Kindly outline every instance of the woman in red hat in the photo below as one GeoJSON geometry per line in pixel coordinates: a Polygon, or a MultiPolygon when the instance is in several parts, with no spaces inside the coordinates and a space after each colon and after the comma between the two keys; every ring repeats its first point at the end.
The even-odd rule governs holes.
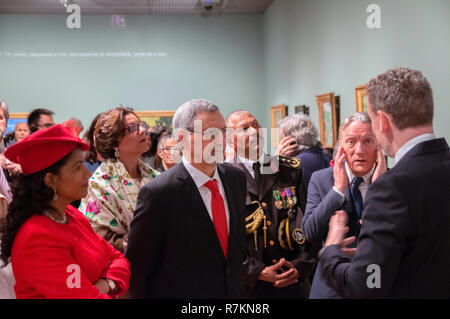
{"type": "Polygon", "coordinates": [[[13,199],[10,204],[1,243],[1,258],[6,264],[10,259],[16,282],[14,289],[17,298],[114,298],[126,292],[130,275],[130,265],[125,257],[94,232],[87,219],[69,203],[86,196],[90,172],[83,164],[85,153],[89,146],[73,136],[69,130],[58,124],[50,128],[36,132],[23,140],[7,149],[5,156],[13,162],[20,164],[24,175],[12,185],[13,199]]]}

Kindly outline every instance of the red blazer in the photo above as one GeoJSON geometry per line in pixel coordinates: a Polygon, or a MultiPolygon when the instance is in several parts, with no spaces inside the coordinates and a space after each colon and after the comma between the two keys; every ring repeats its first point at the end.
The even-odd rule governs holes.
{"type": "Polygon", "coordinates": [[[69,205],[65,211],[69,224],[59,224],[42,215],[34,215],[22,225],[13,243],[11,258],[11,262],[16,282],[14,289],[18,299],[25,298],[48,298],[52,299],[61,298],[67,299],[78,298],[111,298],[124,293],[128,290],[128,285],[130,274],[130,266],[128,260],[102,238],[94,232],[89,222],[77,209],[69,205]],[[114,280],[120,289],[113,296],[102,294],[93,284],[100,278],[108,278],[114,280]]]}

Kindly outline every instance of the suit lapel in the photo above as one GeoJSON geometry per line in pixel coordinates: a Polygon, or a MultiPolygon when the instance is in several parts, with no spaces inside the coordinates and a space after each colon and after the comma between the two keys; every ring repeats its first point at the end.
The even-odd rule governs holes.
{"type": "MultiPolygon", "coordinates": [[[[186,199],[186,203],[185,210],[190,211],[200,231],[204,232],[209,240],[215,251],[224,259],[224,257],[220,243],[215,230],[214,224],[204,204],[204,202],[194,181],[182,163],[180,163],[182,167],[180,171],[181,191],[182,197],[186,199]]],[[[230,225],[231,223],[231,215],[230,217],[230,225]]]]}

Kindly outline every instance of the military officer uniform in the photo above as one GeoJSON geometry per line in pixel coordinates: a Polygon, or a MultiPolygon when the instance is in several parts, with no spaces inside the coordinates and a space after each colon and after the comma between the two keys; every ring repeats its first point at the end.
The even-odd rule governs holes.
{"type": "Polygon", "coordinates": [[[320,247],[312,247],[305,239],[301,226],[304,211],[306,206],[307,190],[302,178],[299,159],[280,156],[272,157],[265,154],[263,163],[259,169],[262,174],[258,175],[258,167],[251,169],[251,161],[237,156],[230,163],[245,173],[247,183],[246,206],[247,255],[243,265],[243,277],[248,297],[253,298],[308,298],[310,287],[309,276],[314,269],[317,251],[320,247]],[[299,273],[298,283],[282,288],[276,287],[271,283],[258,279],[263,269],[278,262],[282,257],[292,263],[299,273]]]}

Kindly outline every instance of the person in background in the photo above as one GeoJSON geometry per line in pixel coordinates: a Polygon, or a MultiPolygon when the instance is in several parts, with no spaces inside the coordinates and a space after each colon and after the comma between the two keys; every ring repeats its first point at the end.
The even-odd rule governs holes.
{"type": "MultiPolygon", "coordinates": [[[[6,267],[0,267],[0,299],[15,299],[14,286],[15,282],[14,275],[12,271],[11,264],[7,263],[6,267]]],[[[8,202],[6,198],[0,193],[0,246],[1,244],[1,238],[5,223],[8,207],[8,202]]],[[[0,255],[1,253],[1,246],[0,248],[0,255]]]]}
{"type": "MultiPolygon", "coordinates": [[[[7,126],[7,122],[9,119],[9,115],[8,106],[5,102],[0,100],[0,163],[3,170],[3,174],[7,181],[10,182],[14,175],[21,173],[21,169],[20,165],[13,163],[9,161],[4,157],[3,153],[5,149],[5,144],[3,136],[6,130],[7,126]]],[[[8,195],[3,194],[6,196],[9,198],[8,195]]]]}
{"type": "MultiPolygon", "coordinates": [[[[386,168],[384,156],[378,146],[369,116],[365,113],[355,113],[344,120],[339,129],[339,149],[335,157],[335,166],[314,172],[309,183],[308,196],[305,215],[302,226],[307,238],[321,247],[326,238],[328,231],[328,223],[336,210],[345,210],[349,216],[347,227],[349,231],[346,236],[359,236],[361,214],[369,185],[386,172],[386,168]]],[[[326,283],[321,272],[320,271],[320,262],[315,273],[309,299],[338,299],[342,297],[326,283]]]]}
{"type": "Polygon", "coordinates": [[[368,113],[371,119],[373,131],[385,155],[394,157],[395,163],[393,167],[371,184],[367,192],[362,219],[362,224],[356,250],[345,247],[356,238],[344,238],[348,230],[347,224],[348,214],[340,209],[329,221],[329,232],[319,256],[325,280],[344,298],[353,298],[450,299],[450,287],[450,150],[446,140],[435,136],[433,127],[434,105],[432,88],[425,76],[419,71],[406,68],[393,68],[370,80],[366,87],[368,92],[368,113]],[[345,254],[355,254],[350,260],[345,254]]]}
{"type": "Polygon", "coordinates": [[[334,148],[333,151],[332,156],[332,160],[330,161],[330,165],[328,166],[333,167],[334,167],[335,163],[334,162],[336,158],[337,153],[339,149],[339,143],[336,143],[334,148]]]}
{"type": "Polygon", "coordinates": [[[89,170],[92,173],[96,172],[95,171],[100,165],[103,160],[103,159],[97,152],[95,147],[94,134],[95,128],[99,118],[100,117],[105,113],[99,113],[94,119],[91,123],[90,127],[89,128],[86,132],[83,137],[83,141],[88,144],[89,144],[90,148],[87,154],[84,164],[89,170]]]}
{"type": "MultiPolygon", "coordinates": [[[[86,155],[86,160],[85,158],[84,164],[89,170],[93,174],[101,163],[102,159],[96,152],[93,138],[93,134],[98,118],[104,113],[101,113],[96,116],[91,124],[89,129],[84,135],[82,140],[90,146],[90,147],[86,155]]],[[[79,126],[74,126],[76,122],[71,118],[71,124],[65,126],[70,130],[75,137],[78,137],[78,130],[75,128],[79,126]]],[[[81,199],[70,204],[78,209],[81,203],[81,199]]],[[[81,121],[77,124],[81,125],[81,121]]]]}
{"type": "Polygon", "coordinates": [[[157,152],[158,148],[157,147],[160,136],[164,133],[171,134],[170,128],[160,125],[147,129],[148,138],[149,150],[142,155],[142,160],[153,168],[158,169],[161,165],[161,158],[157,156],[157,152]]]}
{"type": "Polygon", "coordinates": [[[5,143],[6,147],[8,147],[22,140],[30,134],[30,131],[27,123],[25,122],[20,122],[15,125],[15,128],[13,132],[8,133],[5,137],[5,143]]]}
{"type": "Polygon", "coordinates": [[[7,202],[10,202],[12,199],[12,197],[7,177],[6,178],[5,172],[9,175],[7,168],[8,162],[3,154],[5,147],[3,139],[3,135],[6,130],[9,117],[8,105],[4,101],[0,100],[0,195],[6,198],[7,202]]]}
{"type": "Polygon", "coordinates": [[[264,153],[263,147],[264,143],[259,124],[255,117],[247,111],[235,111],[228,116],[226,123],[228,129],[233,130],[233,137],[229,136],[227,143],[234,149],[236,155],[230,163],[245,174],[247,187],[245,217],[246,227],[252,231],[247,232],[247,253],[242,269],[247,296],[251,298],[266,298],[281,299],[286,298],[305,299],[309,296],[310,283],[309,276],[316,263],[316,253],[305,239],[300,227],[306,204],[306,186],[302,178],[301,162],[297,159],[280,156],[272,157],[264,153]]]}
{"type": "Polygon", "coordinates": [[[329,156],[332,159],[335,154],[335,148],[325,147],[325,148],[321,146],[321,143],[319,142],[324,154],[329,156]]]}
{"type": "Polygon", "coordinates": [[[5,155],[9,160],[20,163],[24,174],[12,184],[13,199],[10,205],[2,235],[1,246],[1,258],[5,266],[10,260],[16,282],[14,288],[17,299],[62,298],[66,299],[79,298],[113,298],[127,292],[130,273],[129,262],[123,255],[95,233],[86,218],[76,209],[70,203],[86,195],[90,173],[83,164],[84,152],[90,147],[79,139],[74,138],[71,132],[60,124],[35,133],[6,150],[5,155]]]}
{"type": "Polygon", "coordinates": [[[329,167],[331,156],[324,153],[322,149],[318,144],[318,131],[308,116],[303,114],[295,114],[286,117],[279,121],[280,135],[281,140],[277,152],[279,155],[290,156],[300,159],[300,166],[302,170],[302,178],[308,186],[312,173],[318,170],[329,167]]]}
{"type": "Polygon", "coordinates": [[[4,196],[7,200],[8,204],[12,199],[12,195],[8,181],[2,169],[0,169],[0,195],[4,196]]]}
{"type": "MultiPolygon", "coordinates": [[[[7,122],[9,118],[9,112],[8,105],[5,101],[1,100],[0,101],[0,154],[1,154],[5,151],[4,135],[6,131],[7,127],[7,122]]],[[[2,167],[3,165],[4,164],[2,160],[2,167]]]]}
{"type": "Polygon", "coordinates": [[[61,124],[65,127],[69,128],[72,133],[75,137],[79,137],[79,135],[84,129],[84,127],[82,123],[78,118],[72,117],[72,118],[62,123],[61,124]]]}
{"type": "Polygon", "coordinates": [[[89,181],[88,194],[82,199],[80,209],[90,221],[94,230],[120,251],[124,252],[127,246],[129,229],[136,205],[137,196],[141,188],[159,174],[140,159],[141,155],[148,150],[146,134],[146,123],[140,120],[133,110],[127,108],[119,107],[106,112],[98,118],[94,132],[95,147],[98,153],[104,160],[96,170],[89,181]]]}
{"type": "Polygon", "coordinates": [[[39,130],[51,127],[51,126],[55,125],[55,123],[53,119],[53,116],[54,112],[48,109],[44,108],[37,108],[39,109],[35,109],[29,114],[28,119],[28,123],[30,130],[30,134],[31,134],[39,130]]]}
{"type": "Polygon", "coordinates": [[[161,159],[162,163],[160,167],[156,170],[161,173],[169,169],[174,166],[180,161],[181,157],[181,150],[179,149],[177,140],[173,138],[170,134],[164,132],[161,136],[158,142],[158,155],[161,159]]]}

